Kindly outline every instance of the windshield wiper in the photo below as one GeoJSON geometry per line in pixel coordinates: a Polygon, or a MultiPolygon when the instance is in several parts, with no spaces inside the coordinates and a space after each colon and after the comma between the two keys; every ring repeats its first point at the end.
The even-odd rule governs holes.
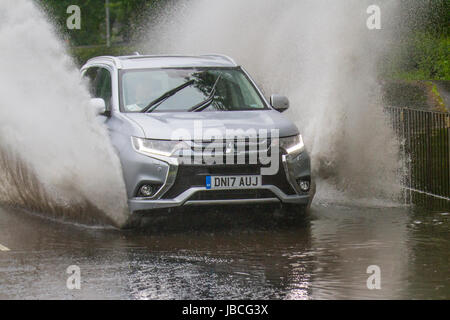
{"type": "Polygon", "coordinates": [[[187,111],[192,112],[199,112],[204,110],[209,107],[210,104],[214,101],[214,97],[216,93],[216,87],[220,80],[222,76],[223,75],[219,75],[217,79],[214,84],[210,94],[208,98],[202,102],[192,107],[187,111]]]}
{"type": "Polygon", "coordinates": [[[194,81],[196,80],[191,80],[165,93],[158,98],[149,103],[145,108],[140,111],[143,113],[151,112],[153,111],[163,102],[180,91],[196,82],[194,81]]]}

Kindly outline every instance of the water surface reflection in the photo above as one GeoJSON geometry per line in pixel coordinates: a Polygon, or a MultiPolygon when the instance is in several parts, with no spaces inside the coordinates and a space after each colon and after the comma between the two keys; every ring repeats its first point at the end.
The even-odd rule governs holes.
{"type": "Polygon", "coordinates": [[[372,208],[326,204],[314,206],[306,218],[285,221],[272,215],[251,211],[196,211],[158,218],[149,226],[136,230],[120,231],[80,227],[53,222],[8,209],[0,209],[0,243],[7,244],[12,251],[0,254],[0,298],[63,298],[88,299],[92,298],[149,299],[340,299],[373,298],[377,299],[450,298],[449,245],[449,215],[441,211],[432,212],[406,207],[372,208]],[[69,292],[66,287],[66,268],[73,264],[79,265],[82,272],[82,290],[69,292]],[[370,264],[381,267],[381,290],[367,290],[367,268],[370,264]],[[162,226],[171,222],[182,227],[168,231],[162,226]]]}

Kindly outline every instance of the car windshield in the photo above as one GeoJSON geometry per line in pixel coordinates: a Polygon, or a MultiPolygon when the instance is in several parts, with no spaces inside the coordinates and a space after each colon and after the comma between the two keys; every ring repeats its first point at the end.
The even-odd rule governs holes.
{"type": "Polygon", "coordinates": [[[174,112],[197,111],[223,111],[256,110],[267,109],[266,105],[253,85],[242,70],[238,68],[228,69],[223,68],[175,69],[160,69],[126,70],[121,73],[121,104],[124,112],[174,112]]]}

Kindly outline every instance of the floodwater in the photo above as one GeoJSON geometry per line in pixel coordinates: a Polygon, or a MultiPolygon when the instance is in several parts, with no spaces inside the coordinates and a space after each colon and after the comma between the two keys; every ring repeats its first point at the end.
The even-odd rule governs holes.
{"type": "Polygon", "coordinates": [[[273,210],[246,210],[230,207],[219,211],[200,207],[189,211],[157,215],[138,229],[121,231],[111,229],[87,227],[55,222],[28,213],[0,207],[0,244],[11,250],[0,252],[0,299],[422,299],[450,299],[450,217],[448,211],[419,209],[407,206],[384,208],[335,205],[329,204],[315,204],[308,215],[295,219],[284,219],[272,214],[273,210]],[[381,289],[368,290],[367,285],[367,268],[374,265],[380,268],[381,289]],[[67,268],[72,265],[80,267],[81,289],[67,289],[67,268]]]}

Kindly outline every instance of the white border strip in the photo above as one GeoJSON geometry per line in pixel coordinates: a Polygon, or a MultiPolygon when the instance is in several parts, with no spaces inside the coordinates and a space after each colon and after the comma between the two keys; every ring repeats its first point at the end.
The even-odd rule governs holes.
{"type": "Polygon", "coordinates": [[[1,244],[0,245],[0,251],[10,251],[10,249],[6,247],[1,244]]]}
{"type": "Polygon", "coordinates": [[[422,194],[426,194],[425,195],[434,197],[440,199],[450,201],[450,198],[445,197],[437,195],[436,195],[426,192],[411,188],[406,187],[402,187],[405,189],[422,194]]]}

